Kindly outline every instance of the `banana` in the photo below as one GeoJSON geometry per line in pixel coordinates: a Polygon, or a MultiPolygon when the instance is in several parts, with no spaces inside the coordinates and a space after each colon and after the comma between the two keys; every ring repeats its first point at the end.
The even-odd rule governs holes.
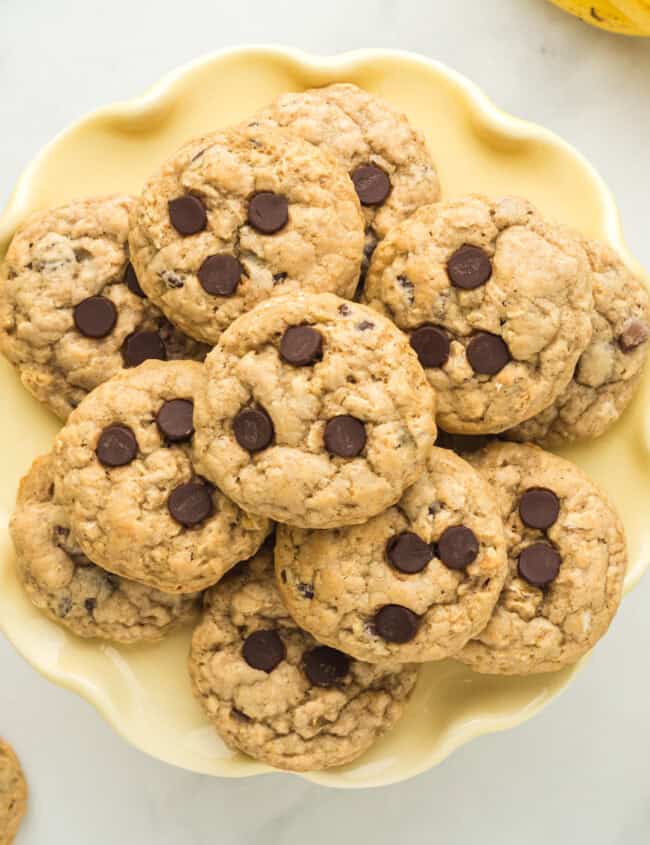
{"type": "Polygon", "coordinates": [[[644,34],[650,35],[650,0],[615,0],[616,4],[625,15],[642,30],[644,34]]]}
{"type": "Polygon", "coordinates": [[[639,36],[650,36],[650,0],[590,0],[550,0],[555,5],[580,18],[590,24],[616,33],[639,36]]]}

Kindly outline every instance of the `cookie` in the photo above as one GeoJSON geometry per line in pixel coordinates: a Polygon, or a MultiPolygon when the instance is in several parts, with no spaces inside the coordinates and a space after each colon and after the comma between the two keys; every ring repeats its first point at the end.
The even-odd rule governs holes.
{"type": "Polygon", "coordinates": [[[165,593],[113,574],[95,565],[83,554],[70,529],[64,509],[53,501],[51,456],[46,455],[36,459],[29,472],[21,481],[15,511],[9,524],[16,552],[18,575],[31,601],[49,617],[79,636],[105,639],[126,644],[160,639],[175,625],[192,617],[198,609],[199,593],[179,594],[165,593]]]}
{"type": "Polygon", "coordinates": [[[493,615],[485,629],[458,654],[457,658],[478,672],[501,674],[524,674],[555,671],[575,662],[592,648],[606,631],[619,605],[627,563],[624,529],[617,514],[600,489],[573,464],[535,446],[511,443],[496,443],[468,458],[496,493],[505,527],[509,566],[509,574],[493,615]]]}
{"type": "Polygon", "coordinates": [[[381,313],[391,317],[407,334],[437,395],[438,424],[447,432],[464,434],[498,433],[532,416],[553,402],[570,381],[576,364],[591,337],[591,272],[581,240],[568,230],[545,222],[530,204],[518,198],[495,200],[471,196],[422,208],[409,219],[395,228],[380,244],[373,257],[365,288],[365,301],[381,313]]]}
{"type": "Polygon", "coordinates": [[[281,595],[295,621],[323,643],[370,662],[440,660],[455,653],[487,624],[503,585],[507,570],[503,526],[487,485],[470,465],[448,450],[434,449],[429,458],[426,472],[394,506],[362,525],[323,531],[308,531],[279,525],[275,553],[276,572],[281,595]]]}
{"type": "Polygon", "coordinates": [[[362,522],[394,503],[421,474],[435,437],[434,398],[407,338],[388,321],[366,307],[326,294],[306,294],[272,299],[235,321],[206,360],[206,385],[197,398],[195,452],[196,467],[245,510],[302,527],[323,528],[362,522]]]}
{"type": "Polygon", "coordinates": [[[241,127],[218,132],[185,145],[149,180],[131,217],[131,256],[143,289],[171,320],[189,334],[208,343],[216,343],[223,331],[239,316],[270,296],[301,291],[329,291],[345,297],[354,294],[363,250],[363,219],[356,193],[346,173],[327,155],[302,139],[281,129],[241,127]]]}
{"type": "Polygon", "coordinates": [[[0,350],[17,369],[24,386],[63,420],[91,390],[124,368],[136,366],[147,358],[190,358],[202,360],[208,348],[183,335],[145,298],[129,259],[127,240],[129,210],[134,201],[129,196],[111,196],[84,200],[30,216],[18,229],[8,249],[0,277],[0,350]]]}
{"type": "Polygon", "coordinates": [[[411,126],[406,116],[383,99],[348,83],[339,83],[324,87],[298,92],[282,94],[273,104],[256,115],[252,124],[275,125],[289,129],[333,156],[351,178],[362,206],[366,227],[367,257],[378,242],[389,230],[412,214],[418,207],[438,201],[440,190],[436,170],[422,135],[411,126]]]}
{"type": "Polygon", "coordinates": [[[632,398],[638,385],[647,356],[650,333],[650,314],[647,288],[631,272],[612,248],[601,242],[589,241],[585,244],[593,274],[594,309],[592,313],[593,331],[591,341],[581,356],[569,385],[550,407],[508,432],[508,438],[519,441],[533,440],[551,446],[578,439],[596,438],[605,432],[620,416],[632,398]]]}
{"type": "Polygon", "coordinates": [[[5,742],[0,739],[0,845],[11,845],[27,807],[28,789],[20,763],[11,747],[5,742]]]}
{"type": "Polygon", "coordinates": [[[311,636],[298,628],[282,603],[273,575],[272,551],[265,549],[247,564],[227,576],[220,584],[206,593],[204,617],[193,634],[189,665],[194,694],[226,744],[274,767],[296,771],[318,770],[341,765],[358,757],[399,720],[418,676],[414,666],[381,667],[357,661],[338,651],[318,644],[311,636]]]}
{"type": "Polygon", "coordinates": [[[135,370],[125,371],[94,390],[71,416],[53,443],[55,500],[67,513],[71,530],[85,555],[97,565],[116,574],[166,592],[192,593],[216,582],[234,564],[253,555],[270,529],[265,519],[244,513],[217,489],[196,474],[191,455],[193,432],[193,402],[203,379],[202,365],[188,361],[169,362],[147,361],[135,370]]]}

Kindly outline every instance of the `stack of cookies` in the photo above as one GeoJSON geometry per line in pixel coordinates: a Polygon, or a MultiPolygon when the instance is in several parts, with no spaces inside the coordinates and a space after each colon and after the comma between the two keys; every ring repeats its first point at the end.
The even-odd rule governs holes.
{"type": "Polygon", "coordinates": [[[621,522],[604,495],[576,466],[538,446],[599,436],[620,417],[640,378],[650,335],[647,291],[609,247],[545,220],[525,199],[470,196],[441,202],[436,171],[422,137],[391,106],[350,84],[284,95],[248,122],[189,141],[148,180],[140,196],[89,199],[33,216],[17,232],[5,258],[0,300],[0,347],[31,392],[65,421],[49,455],[37,459],[20,487],[12,528],[20,577],[33,603],[77,635],[128,643],[159,638],[175,625],[192,619],[191,684],[206,714],[227,744],[281,769],[304,770],[340,765],[359,756],[401,717],[423,662],[454,657],[480,672],[514,674],[554,671],[580,659],[605,632],[619,605],[628,556],[621,522]]]}

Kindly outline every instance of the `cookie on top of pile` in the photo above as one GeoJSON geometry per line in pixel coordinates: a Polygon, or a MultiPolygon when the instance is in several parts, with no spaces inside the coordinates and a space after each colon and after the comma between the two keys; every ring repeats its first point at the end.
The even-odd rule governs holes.
{"type": "Polygon", "coordinates": [[[400,719],[417,680],[417,663],[453,657],[481,673],[514,674],[554,671],[577,661],[603,636],[619,605],[627,562],[624,530],[607,497],[577,467],[537,446],[599,436],[621,416],[642,376],[650,333],[648,292],[611,248],[549,221],[524,198],[475,195],[440,201],[437,173],[424,139],[393,106],[351,84],[339,84],[283,96],[244,123],[190,140],[154,172],[139,197],[92,198],[35,215],[19,227],[5,259],[0,284],[0,346],[33,394],[67,422],[22,482],[11,524],[19,577],[34,605],[76,635],[125,643],[156,640],[177,625],[194,624],[190,661],[191,688],[225,743],[277,768],[303,770],[340,765],[359,756],[400,719]]]}

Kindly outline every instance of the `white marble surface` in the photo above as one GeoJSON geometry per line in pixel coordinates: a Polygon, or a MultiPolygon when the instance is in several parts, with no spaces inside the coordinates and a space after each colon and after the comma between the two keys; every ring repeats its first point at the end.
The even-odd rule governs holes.
{"type": "MultiPolygon", "coordinates": [[[[409,842],[474,843],[645,845],[650,841],[650,576],[626,602],[616,624],[587,667],[564,695],[532,722],[506,734],[484,738],[458,752],[442,766],[410,782],[379,790],[359,792],[327,791],[289,776],[272,776],[246,781],[221,781],[170,768],[131,749],[83,701],[46,683],[0,639],[0,732],[14,744],[24,762],[32,792],[30,812],[17,840],[20,845],[113,845],[117,842],[168,845],[268,843],[409,842]]],[[[636,255],[650,267],[648,196],[650,185],[650,42],[621,39],[588,28],[539,0],[334,0],[323,2],[193,0],[189,3],[135,0],[0,0],[0,203],[4,203],[21,168],[54,133],[91,108],[138,93],[172,67],[224,45],[267,41],[292,44],[323,54],[364,46],[390,46],[415,50],[444,61],[474,79],[505,109],[549,126],[581,149],[596,165],[618,198],[629,243],[636,255]]]]}

